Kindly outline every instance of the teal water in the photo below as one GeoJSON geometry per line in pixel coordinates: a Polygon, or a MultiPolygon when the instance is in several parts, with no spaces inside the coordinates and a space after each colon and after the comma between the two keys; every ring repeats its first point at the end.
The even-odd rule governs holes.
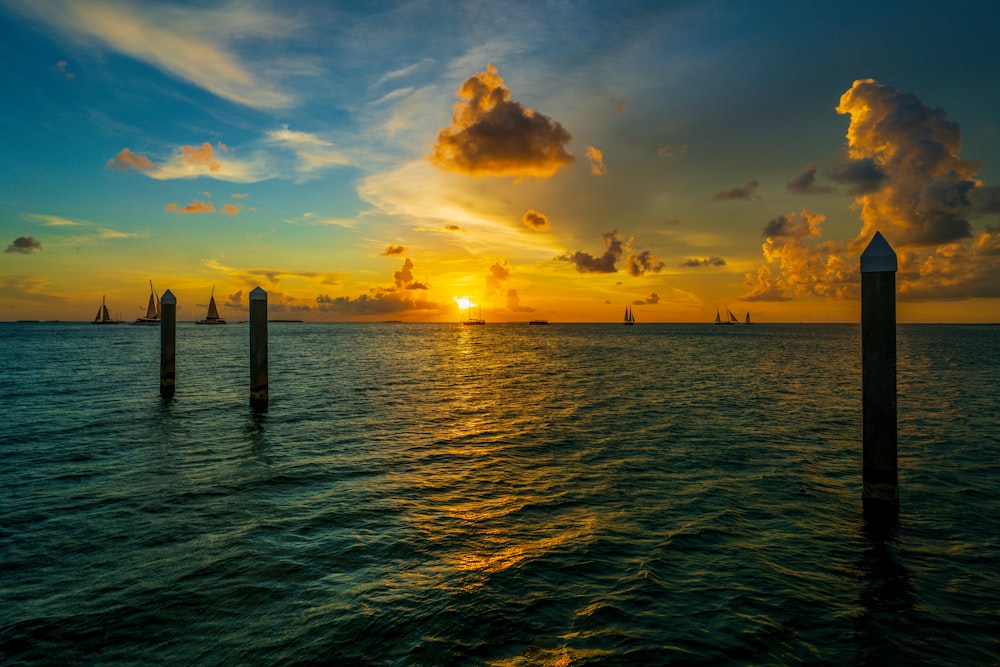
{"type": "Polygon", "coordinates": [[[178,325],[177,393],[167,401],[158,394],[159,330],[139,327],[54,324],[0,324],[0,664],[121,664],[620,665],[647,664],[1000,664],[1000,499],[998,495],[1000,326],[899,326],[898,335],[901,516],[896,530],[872,530],[861,516],[860,328],[855,326],[548,325],[270,324],[270,408],[263,414],[249,410],[248,327],[178,325]]]}

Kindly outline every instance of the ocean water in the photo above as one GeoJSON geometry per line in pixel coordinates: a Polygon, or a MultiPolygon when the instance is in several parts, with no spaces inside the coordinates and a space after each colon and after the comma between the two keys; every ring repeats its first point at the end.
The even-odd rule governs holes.
{"type": "Polygon", "coordinates": [[[900,516],[898,528],[869,527],[861,514],[860,327],[849,325],[510,325],[272,323],[269,330],[270,406],[264,414],[249,409],[248,325],[177,326],[177,392],[167,401],[158,396],[159,330],[140,327],[45,323],[0,325],[0,664],[404,665],[911,664],[1000,664],[1000,397],[1000,326],[902,326],[898,327],[900,516]]]}

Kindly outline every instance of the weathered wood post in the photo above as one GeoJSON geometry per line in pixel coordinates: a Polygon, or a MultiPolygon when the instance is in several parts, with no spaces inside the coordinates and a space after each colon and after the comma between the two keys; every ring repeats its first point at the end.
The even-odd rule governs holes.
{"type": "Polygon", "coordinates": [[[168,288],[161,297],[161,318],[160,391],[162,397],[171,397],[175,393],[176,325],[176,298],[168,288]]]}
{"type": "Polygon", "coordinates": [[[899,505],[898,492],[897,461],[896,331],[895,275],[898,267],[896,254],[882,235],[878,231],[860,257],[862,292],[861,296],[863,412],[863,483],[862,500],[865,515],[898,516],[899,505]]]}
{"type": "Polygon", "coordinates": [[[268,406],[268,352],[267,329],[267,293],[258,286],[249,293],[250,315],[250,400],[251,406],[257,409],[266,410],[268,406]]]}

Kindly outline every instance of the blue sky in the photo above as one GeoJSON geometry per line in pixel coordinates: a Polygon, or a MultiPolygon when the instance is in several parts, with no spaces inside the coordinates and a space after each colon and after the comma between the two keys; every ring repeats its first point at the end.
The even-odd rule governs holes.
{"type": "Polygon", "coordinates": [[[999,309],[1000,130],[996,76],[1000,60],[992,38],[1000,15],[996,4],[724,2],[518,3],[161,3],[27,0],[0,3],[1,77],[0,162],[0,319],[88,319],[104,294],[125,320],[144,307],[149,281],[178,295],[181,317],[199,318],[212,285],[234,319],[257,284],[269,291],[271,310],[318,320],[454,320],[456,296],[482,303],[488,320],[614,321],[630,303],[641,321],[708,321],[720,305],[757,312],[762,321],[857,321],[857,253],[864,236],[880,228],[901,255],[901,318],[916,321],[997,321],[999,309]],[[848,141],[848,128],[876,101],[883,119],[848,141]],[[879,178],[861,187],[857,176],[864,167],[879,178]],[[837,108],[853,88],[853,110],[837,108]],[[482,98],[459,98],[459,89],[480,91],[482,98]]]}

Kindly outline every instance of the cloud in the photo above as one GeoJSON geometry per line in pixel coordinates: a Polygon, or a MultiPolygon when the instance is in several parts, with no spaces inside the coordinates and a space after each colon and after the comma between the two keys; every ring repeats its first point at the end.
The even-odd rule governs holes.
{"type": "Polygon", "coordinates": [[[236,199],[240,199],[247,198],[249,194],[243,193],[235,193],[230,195],[232,198],[236,199]]]}
{"type": "Polygon", "coordinates": [[[607,168],[603,160],[603,152],[592,146],[588,146],[585,152],[585,156],[589,163],[592,175],[599,176],[607,174],[607,168]]]}
{"type": "Polygon", "coordinates": [[[747,200],[752,198],[759,185],[758,181],[751,180],[746,182],[743,186],[739,186],[729,189],[718,190],[712,194],[712,200],[723,201],[747,200]]]}
{"type": "Polygon", "coordinates": [[[795,177],[787,183],[787,189],[792,192],[802,194],[824,194],[832,192],[834,190],[827,186],[820,186],[815,183],[817,174],[819,167],[815,162],[806,166],[803,172],[795,177]]]}
{"type": "Polygon", "coordinates": [[[430,300],[424,292],[429,289],[428,285],[413,279],[413,262],[408,257],[400,270],[393,273],[393,285],[389,287],[376,287],[363,294],[353,298],[345,296],[333,297],[327,294],[321,294],[316,297],[316,310],[336,313],[347,316],[382,315],[412,311],[420,311],[436,313],[445,311],[448,306],[430,300]]]}
{"type": "Polygon", "coordinates": [[[523,224],[530,229],[537,231],[544,231],[550,229],[549,217],[543,213],[530,209],[524,213],[521,219],[523,224]]]}
{"type": "Polygon", "coordinates": [[[17,275],[5,275],[0,277],[0,291],[6,299],[11,299],[43,303],[64,303],[69,299],[60,295],[47,294],[42,291],[46,285],[42,280],[31,276],[17,275]]]}
{"type": "Polygon", "coordinates": [[[65,60],[61,60],[56,63],[56,67],[58,71],[62,73],[67,79],[72,79],[76,78],[76,74],[72,73],[68,71],[68,62],[65,60]]]}
{"type": "Polygon", "coordinates": [[[240,211],[240,209],[232,203],[225,203],[219,211],[220,214],[237,215],[240,211]]]}
{"type": "Polygon", "coordinates": [[[310,174],[318,170],[328,167],[350,165],[350,161],[344,154],[334,148],[332,144],[311,133],[290,130],[286,124],[279,129],[269,131],[266,136],[266,140],[280,147],[291,151],[296,155],[298,162],[295,168],[302,174],[310,174]]]}
{"type": "Polygon", "coordinates": [[[132,153],[130,149],[126,147],[121,150],[117,155],[106,163],[106,169],[128,170],[133,169],[139,171],[145,171],[153,169],[153,163],[146,157],[132,153]]]}
{"type": "Polygon", "coordinates": [[[243,294],[242,289],[236,292],[236,293],[229,295],[224,304],[226,308],[240,309],[244,307],[242,298],[243,294]]]}
{"type": "Polygon", "coordinates": [[[575,160],[564,148],[573,136],[560,124],[510,98],[511,94],[493,65],[488,65],[487,70],[468,78],[456,93],[462,101],[454,105],[452,125],[440,130],[430,158],[433,164],[442,169],[477,176],[548,177],[575,160]]]}
{"type": "Polygon", "coordinates": [[[658,157],[666,157],[683,156],[688,153],[688,146],[684,145],[676,147],[668,144],[661,147],[657,150],[658,157]]]}
{"type": "Polygon", "coordinates": [[[659,304],[660,298],[657,293],[652,293],[644,299],[635,300],[631,303],[634,305],[654,305],[659,304]]]}
{"type": "Polygon", "coordinates": [[[762,248],[766,263],[755,273],[745,273],[744,286],[747,290],[742,299],[749,301],[786,301],[794,298],[811,296],[835,299],[857,299],[859,283],[859,271],[857,259],[847,260],[847,245],[831,240],[810,247],[803,242],[807,239],[814,239],[820,235],[825,216],[803,209],[800,215],[794,212],[776,217],[765,225],[762,231],[766,238],[762,248]]]}
{"type": "Polygon", "coordinates": [[[650,251],[646,250],[636,254],[628,255],[626,262],[626,269],[629,274],[636,277],[641,277],[647,272],[659,273],[664,268],[664,263],[658,260],[650,251]]]}
{"type": "Polygon", "coordinates": [[[488,299],[501,290],[504,283],[510,279],[511,275],[511,271],[508,263],[505,260],[503,263],[497,262],[490,267],[486,280],[484,298],[488,299]]]}
{"type": "Polygon", "coordinates": [[[295,278],[323,284],[335,285],[339,284],[339,277],[336,273],[322,272],[294,271],[282,269],[259,268],[251,269],[239,269],[223,265],[214,260],[203,260],[203,264],[209,269],[223,274],[241,282],[252,284],[260,284],[262,280],[275,287],[285,278],[295,278]]]}
{"type": "Polygon", "coordinates": [[[90,223],[87,223],[58,216],[39,214],[29,214],[24,217],[31,219],[42,221],[43,225],[48,226],[83,226],[90,223]]]}
{"type": "Polygon", "coordinates": [[[682,262],[680,266],[688,268],[698,268],[706,266],[710,266],[719,267],[726,266],[726,262],[723,258],[715,256],[703,259],[690,258],[683,262],[682,262]]]}
{"type": "Polygon", "coordinates": [[[293,33],[296,26],[287,13],[281,15],[264,13],[252,5],[233,3],[217,9],[194,8],[176,4],[126,3],[110,0],[14,0],[13,6],[51,25],[73,39],[93,43],[151,65],[175,77],[235,103],[259,109],[279,109],[291,106],[295,99],[259,78],[260,65],[243,62],[226,40],[248,42],[255,38],[271,40],[293,33]]]}
{"type": "Polygon", "coordinates": [[[408,248],[404,246],[400,245],[390,245],[380,254],[383,256],[399,256],[403,255],[407,252],[408,248]]]}
{"type": "Polygon", "coordinates": [[[203,202],[197,200],[183,207],[178,207],[177,203],[171,203],[165,206],[165,210],[180,214],[212,213],[216,210],[212,202],[203,202]]]}
{"type": "Polygon", "coordinates": [[[848,186],[848,193],[852,195],[861,195],[878,191],[887,178],[887,174],[880,168],[872,158],[850,159],[845,158],[840,165],[826,173],[834,181],[848,186]]]}
{"type": "Polygon", "coordinates": [[[515,289],[509,289],[507,293],[507,310],[513,312],[535,312],[534,308],[527,306],[520,305],[520,299],[515,289]]]}
{"type": "Polygon", "coordinates": [[[229,155],[229,150],[219,141],[219,150],[225,157],[220,156],[209,142],[205,142],[200,146],[183,145],[177,149],[169,160],[156,164],[148,158],[133,153],[126,147],[116,157],[108,161],[105,168],[121,170],[135,170],[157,180],[164,180],[194,178],[205,176],[224,181],[243,183],[256,182],[271,177],[260,158],[249,161],[239,160],[229,155]]]}
{"type": "Polygon", "coordinates": [[[993,197],[983,194],[983,185],[975,177],[979,170],[979,161],[960,159],[961,143],[960,128],[957,123],[947,120],[943,109],[927,107],[919,97],[867,79],[855,81],[852,87],[842,95],[837,111],[851,117],[847,133],[849,158],[854,161],[869,160],[867,167],[884,175],[881,183],[858,195],[854,203],[860,210],[864,227],[855,242],[856,247],[867,242],[878,229],[899,247],[939,245],[972,238],[970,219],[988,212],[981,204],[993,197]]]}
{"type": "Polygon", "coordinates": [[[42,246],[40,242],[31,236],[17,238],[5,249],[5,253],[29,254],[33,252],[42,250],[42,246]]]}
{"type": "Polygon", "coordinates": [[[598,257],[582,251],[578,251],[571,255],[562,255],[555,259],[572,262],[580,273],[617,273],[616,263],[622,258],[624,244],[617,231],[613,230],[602,235],[606,251],[598,257]]]}

